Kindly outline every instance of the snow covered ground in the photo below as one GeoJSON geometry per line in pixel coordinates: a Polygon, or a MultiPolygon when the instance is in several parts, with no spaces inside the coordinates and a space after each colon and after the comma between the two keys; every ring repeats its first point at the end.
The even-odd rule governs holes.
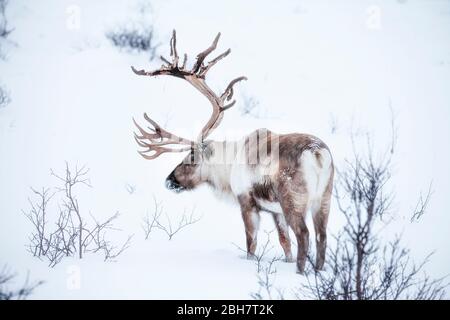
{"type": "MultiPolygon", "coordinates": [[[[262,126],[278,132],[307,132],[317,135],[331,147],[337,166],[352,153],[348,135],[351,129],[368,129],[374,134],[379,151],[390,143],[392,105],[399,131],[398,146],[394,157],[397,218],[387,231],[387,237],[403,232],[405,243],[418,259],[435,250],[428,272],[437,278],[450,272],[449,244],[450,208],[448,202],[450,170],[449,138],[450,134],[450,0],[402,0],[342,1],[338,4],[327,1],[213,1],[185,1],[151,0],[149,9],[140,14],[143,1],[71,0],[10,1],[7,13],[13,31],[7,50],[7,59],[0,62],[0,82],[7,85],[13,102],[0,110],[0,266],[7,264],[23,277],[28,270],[32,279],[47,281],[34,293],[33,298],[208,298],[247,298],[258,289],[255,265],[236,246],[245,247],[244,229],[238,207],[215,198],[208,188],[177,195],[165,189],[163,180],[181,159],[182,155],[164,155],[154,161],[145,161],[136,152],[131,117],[140,119],[144,110],[181,135],[194,137],[209,116],[210,108],[206,100],[184,82],[166,77],[150,79],[135,76],[130,70],[130,65],[148,69],[160,67],[160,61],[148,62],[148,56],[117,51],[105,37],[105,32],[130,20],[153,24],[160,44],[159,53],[168,55],[168,42],[172,28],[178,31],[179,52],[187,52],[191,59],[211,42],[216,33],[221,31],[220,49],[232,48],[232,54],[210,71],[208,80],[214,89],[221,90],[234,77],[245,74],[249,80],[236,87],[238,104],[226,114],[221,126],[211,138],[233,139],[262,126]],[[89,166],[92,188],[79,188],[80,204],[85,213],[101,218],[120,211],[118,241],[134,233],[131,247],[114,262],[103,262],[100,256],[88,255],[82,260],[68,258],[52,269],[28,253],[25,247],[31,226],[20,210],[27,210],[31,187],[53,186],[58,182],[49,175],[50,168],[61,173],[65,162],[89,166]],[[154,209],[153,196],[163,203],[164,210],[175,220],[192,207],[202,219],[168,241],[164,234],[156,231],[145,241],[141,227],[143,216],[154,209]],[[409,217],[421,192],[425,191],[432,180],[434,190],[428,212],[419,223],[409,224],[409,217]],[[261,117],[241,116],[243,96],[254,97],[259,103],[261,117]],[[127,184],[137,186],[132,195],[125,189],[127,184]],[[72,19],[79,12],[79,29],[72,19]],[[336,133],[331,130],[332,118],[337,124],[336,133]]],[[[294,264],[278,263],[275,286],[287,290],[298,287],[302,277],[296,274],[294,264]]],[[[331,210],[329,233],[337,233],[343,221],[335,207],[331,210]]],[[[270,216],[263,216],[261,231],[274,229],[270,216]]],[[[276,236],[272,234],[274,249],[269,255],[282,254],[276,236]]]]}

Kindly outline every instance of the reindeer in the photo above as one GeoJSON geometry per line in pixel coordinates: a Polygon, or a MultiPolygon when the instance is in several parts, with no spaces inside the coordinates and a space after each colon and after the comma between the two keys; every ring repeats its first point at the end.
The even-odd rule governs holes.
{"type": "Polygon", "coordinates": [[[187,54],[180,65],[176,44],[176,33],[174,29],[170,43],[170,51],[171,61],[161,57],[165,64],[160,69],[153,71],[138,70],[131,66],[135,74],[143,76],[151,76],[167,75],[183,79],[189,83],[208,99],[212,107],[212,114],[195,141],[180,137],[164,129],[144,112],[144,117],[151,126],[147,132],[133,120],[139,132],[135,137],[136,143],[145,149],[139,152],[146,160],[152,160],[164,153],[188,152],[187,156],[170,174],[166,180],[166,187],[176,192],[191,190],[202,184],[207,184],[221,194],[227,194],[239,204],[245,228],[247,252],[248,259],[254,257],[257,244],[257,233],[261,211],[270,213],[273,217],[287,262],[294,262],[291,250],[289,227],[293,230],[298,242],[297,265],[297,272],[303,274],[309,246],[309,231],[305,222],[307,211],[311,211],[316,235],[316,269],[321,270],[324,266],[327,236],[326,229],[329,213],[334,171],[332,156],[326,144],[312,135],[299,133],[277,134],[266,129],[259,129],[237,141],[216,141],[207,139],[214,129],[218,127],[225,112],[235,104],[235,100],[231,101],[235,84],[248,78],[242,76],[232,80],[221,95],[217,95],[205,82],[205,76],[212,67],[231,52],[230,48],[205,64],[205,58],[217,48],[220,32],[209,47],[198,55],[191,70],[186,67],[187,54]]]}

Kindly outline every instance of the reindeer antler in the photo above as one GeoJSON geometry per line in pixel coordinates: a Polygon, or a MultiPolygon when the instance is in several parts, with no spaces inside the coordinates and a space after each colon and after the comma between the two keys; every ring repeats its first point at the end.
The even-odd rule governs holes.
{"type": "Polygon", "coordinates": [[[190,150],[195,144],[193,141],[175,135],[167,131],[162,128],[145,113],[144,112],[144,117],[153,127],[148,127],[151,132],[148,132],[138,125],[136,121],[133,119],[134,123],[139,130],[142,135],[134,134],[136,142],[142,147],[148,148],[143,151],[138,151],[143,157],[149,160],[155,159],[157,157],[161,154],[167,152],[182,152],[190,150]],[[175,144],[189,145],[190,146],[178,149],[163,147],[166,145],[172,145],[175,144]],[[146,154],[153,151],[156,153],[150,155],[146,154]]]}
{"type": "Polygon", "coordinates": [[[228,55],[231,51],[230,48],[210,61],[205,65],[204,61],[209,54],[216,49],[220,36],[220,32],[215,38],[213,42],[208,48],[197,55],[196,60],[191,70],[186,69],[187,56],[185,53],[181,67],[179,64],[179,58],[176,46],[176,32],[174,29],[170,43],[170,50],[171,62],[162,56],[160,57],[165,64],[155,71],[136,70],[132,65],[131,70],[138,75],[149,76],[168,75],[180,78],[186,80],[204,95],[210,102],[213,108],[213,111],[208,121],[202,129],[197,139],[197,143],[187,139],[178,137],[164,130],[154,121],[144,114],[145,119],[153,125],[152,133],[146,132],[135,123],[141,133],[140,136],[135,135],[137,141],[140,146],[147,147],[148,150],[139,152],[147,159],[153,159],[165,152],[179,152],[186,151],[204,141],[210,134],[220,123],[223,117],[224,111],[230,108],[235,104],[234,100],[226,105],[224,104],[233,98],[233,87],[237,82],[248,79],[242,76],[231,81],[225,90],[220,96],[216,95],[210,87],[205,83],[205,77],[208,71],[219,61],[228,55]],[[175,149],[160,147],[167,144],[189,144],[190,148],[175,149]],[[155,155],[150,156],[143,154],[150,151],[155,151],[155,155]],[[155,139],[159,139],[158,143],[155,139]],[[148,142],[142,141],[147,140],[148,142]]]}

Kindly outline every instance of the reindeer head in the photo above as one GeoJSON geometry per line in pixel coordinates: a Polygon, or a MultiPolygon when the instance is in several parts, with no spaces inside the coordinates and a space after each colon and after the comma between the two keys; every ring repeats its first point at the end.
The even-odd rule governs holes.
{"type": "Polygon", "coordinates": [[[228,55],[232,51],[229,49],[205,64],[204,60],[210,53],[216,49],[220,33],[216,37],[210,47],[200,53],[196,57],[196,61],[190,70],[186,68],[187,57],[185,53],[183,61],[179,66],[179,58],[176,47],[176,33],[174,29],[170,43],[170,49],[171,63],[163,57],[160,58],[166,63],[160,69],[153,71],[137,70],[131,66],[134,73],[138,75],[150,76],[167,75],[183,79],[188,82],[205,96],[212,105],[213,110],[210,118],[203,128],[195,141],[180,137],[163,129],[144,112],[144,117],[150,124],[149,131],[144,130],[133,120],[140,133],[135,135],[135,139],[139,146],[147,149],[139,152],[145,159],[152,160],[164,153],[181,152],[190,152],[185,158],[170,174],[166,180],[167,188],[179,192],[192,189],[199,185],[207,180],[206,168],[211,164],[207,162],[214,151],[213,143],[205,140],[220,123],[223,117],[224,111],[230,108],[235,104],[234,100],[230,102],[233,96],[233,85],[247,77],[239,77],[231,81],[225,90],[220,96],[215,94],[205,81],[206,72],[220,60],[228,55]],[[183,145],[179,148],[167,147],[171,145],[183,145]]]}

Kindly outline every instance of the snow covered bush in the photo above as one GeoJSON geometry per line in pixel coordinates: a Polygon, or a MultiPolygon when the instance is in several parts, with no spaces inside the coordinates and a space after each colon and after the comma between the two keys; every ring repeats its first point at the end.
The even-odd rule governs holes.
{"type": "Polygon", "coordinates": [[[87,174],[89,170],[84,167],[80,168],[76,167],[72,172],[67,163],[64,175],[59,175],[51,171],[52,176],[61,182],[61,186],[54,188],[31,189],[34,195],[34,199],[29,199],[30,209],[22,212],[32,224],[33,230],[29,238],[28,251],[38,258],[47,260],[50,267],[54,267],[65,257],[76,256],[82,259],[85,253],[102,253],[105,260],[113,260],[129,247],[132,236],[128,236],[127,240],[122,244],[118,246],[111,242],[106,236],[109,231],[118,231],[113,226],[114,221],[119,217],[118,212],[103,221],[99,221],[90,213],[91,223],[87,223],[85,214],[80,207],[78,199],[74,190],[79,186],[91,187],[87,174]],[[50,209],[50,201],[59,194],[63,195],[58,202],[56,211],[50,209]]]}
{"type": "Polygon", "coordinates": [[[154,32],[152,27],[147,27],[139,25],[128,25],[119,27],[106,33],[106,36],[111,42],[114,46],[124,50],[132,51],[137,52],[145,52],[149,54],[149,59],[152,60],[154,59],[156,50],[158,46],[155,42],[154,36],[154,32]]]}

